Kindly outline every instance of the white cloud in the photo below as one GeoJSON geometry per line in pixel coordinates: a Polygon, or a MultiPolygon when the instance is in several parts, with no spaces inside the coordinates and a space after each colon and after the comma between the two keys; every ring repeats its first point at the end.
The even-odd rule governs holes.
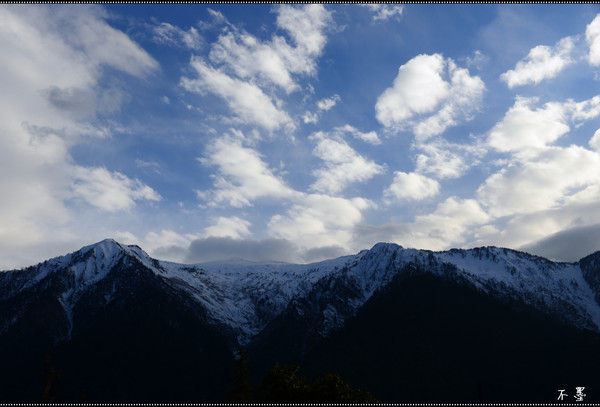
{"type": "Polygon", "coordinates": [[[244,80],[252,80],[262,85],[273,84],[284,89],[288,93],[301,89],[292,76],[296,74],[313,75],[316,70],[315,59],[321,55],[326,42],[324,31],[332,24],[331,14],[321,5],[311,4],[300,7],[294,7],[286,5],[280,6],[277,10],[278,16],[276,24],[292,38],[294,46],[290,45],[284,37],[274,35],[270,41],[263,42],[243,30],[233,28],[220,36],[210,51],[210,59],[212,63],[223,66],[231,73],[244,80]]]}
{"type": "Polygon", "coordinates": [[[339,246],[346,248],[351,244],[353,227],[362,220],[362,210],[372,206],[372,202],[362,198],[347,199],[318,194],[308,194],[299,199],[285,215],[276,215],[272,217],[268,225],[269,231],[274,235],[296,243],[300,247],[304,249],[316,248],[326,246],[339,246]]]}
{"type": "Polygon", "coordinates": [[[404,10],[404,6],[399,4],[381,4],[372,3],[368,4],[361,4],[361,6],[369,8],[370,11],[374,13],[373,20],[377,21],[380,20],[387,20],[392,17],[397,16],[398,18],[402,16],[404,10]]]}
{"type": "Polygon", "coordinates": [[[565,103],[565,107],[571,112],[571,119],[575,121],[584,121],[592,119],[600,115],[600,96],[596,96],[578,103],[576,103],[570,100],[565,103]]]}
{"type": "Polygon", "coordinates": [[[329,110],[337,104],[341,99],[339,95],[336,94],[329,98],[325,98],[317,102],[317,107],[321,110],[329,111],[327,110],[329,110]]]}
{"type": "Polygon", "coordinates": [[[291,51],[283,39],[277,43],[281,48],[276,48],[272,44],[260,43],[258,39],[246,33],[229,32],[220,36],[218,40],[212,47],[210,54],[210,60],[215,64],[223,64],[240,78],[246,79],[257,78],[285,89],[288,93],[300,89],[294,81],[291,74],[297,70],[286,58],[291,51]]]}
{"type": "Polygon", "coordinates": [[[237,115],[239,120],[246,124],[255,124],[261,126],[270,131],[276,130],[292,121],[286,112],[276,107],[272,100],[256,85],[233,78],[220,71],[210,67],[198,57],[192,57],[191,65],[199,76],[193,80],[184,76],[181,80],[181,85],[190,92],[203,93],[207,91],[216,94],[225,100],[231,110],[237,115]]]}
{"type": "Polygon", "coordinates": [[[600,154],[600,128],[598,131],[597,129],[593,136],[590,140],[589,142],[589,146],[598,153],[600,154]]]}
{"type": "Polygon", "coordinates": [[[105,64],[133,75],[139,76],[151,73],[158,68],[158,63],[137,44],[130,39],[126,34],[109,26],[103,19],[107,15],[99,8],[89,9],[90,12],[73,13],[72,8],[63,8],[58,11],[53,7],[51,15],[46,16],[51,20],[58,17],[65,33],[69,34],[68,40],[75,48],[82,47],[86,56],[94,64],[100,65],[105,64]]]}
{"type": "Polygon", "coordinates": [[[303,122],[306,124],[315,124],[318,122],[319,118],[319,114],[317,113],[312,113],[308,111],[307,110],[303,116],[303,122]]]}
{"type": "Polygon", "coordinates": [[[423,54],[415,57],[399,68],[398,74],[392,86],[384,91],[379,97],[375,107],[377,120],[386,127],[397,130],[403,130],[411,128],[417,137],[423,140],[429,137],[440,134],[445,131],[448,127],[457,125],[459,120],[470,120],[473,112],[477,110],[479,102],[485,89],[485,85],[479,77],[470,75],[467,69],[457,67],[453,60],[449,58],[445,60],[440,54],[427,55],[423,54]],[[449,77],[449,82],[445,80],[442,75],[449,77]],[[428,117],[423,117],[427,114],[432,114],[428,117]],[[414,116],[420,116],[417,120],[414,116]]]}
{"type": "Polygon", "coordinates": [[[572,226],[548,236],[544,236],[541,240],[529,244],[521,248],[522,250],[559,261],[575,262],[590,254],[600,250],[600,224],[594,224],[583,226],[572,226]]]}
{"type": "Polygon", "coordinates": [[[441,138],[437,138],[423,142],[418,142],[413,146],[421,152],[417,155],[416,162],[416,172],[427,174],[431,174],[439,178],[443,179],[447,178],[451,179],[460,177],[471,167],[480,163],[480,159],[486,152],[484,148],[478,142],[463,145],[449,142],[441,138]]]}
{"type": "Polygon", "coordinates": [[[174,46],[183,47],[193,50],[199,50],[202,46],[203,40],[196,28],[192,27],[187,31],[168,23],[163,22],[157,25],[152,28],[154,34],[153,38],[156,42],[174,46]]]}
{"type": "MultiPolygon", "coordinates": [[[[95,171],[78,165],[70,152],[73,147],[86,142],[89,137],[107,138],[111,130],[94,123],[96,113],[111,114],[118,110],[127,98],[121,89],[106,86],[103,75],[108,75],[104,68],[109,67],[140,77],[146,77],[158,69],[158,63],[126,35],[107,24],[105,13],[101,7],[84,5],[80,7],[31,5],[0,6],[0,47],[2,54],[0,61],[0,88],[3,94],[0,103],[0,190],[5,191],[0,203],[0,256],[5,264],[26,265],[36,260],[34,252],[54,254],[52,250],[63,249],[75,240],[78,228],[83,228],[82,222],[72,223],[79,210],[91,210],[98,206],[72,208],[73,185],[78,179],[78,174],[95,171]],[[28,253],[28,259],[19,259],[15,252],[22,249],[28,253]]],[[[144,185],[111,173],[113,181],[131,182],[125,193],[132,200],[156,197],[144,185]]]]}
{"type": "MultiPolygon", "coordinates": [[[[481,233],[475,244],[491,244],[513,248],[534,246],[549,236],[571,229],[587,225],[597,224],[598,220],[597,214],[600,213],[600,183],[594,183],[566,196],[550,208],[532,212],[516,214],[510,217],[506,223],[499,229],[481,233]]],[[[589,242],[580,242],[579,247],[587,247],[589,242]]],[[[575,245],[578,241],[574,241],[570,244],[575,245]]],[[[548,253],[537,253],[544,255],[548,253]]]]}
{"type": "Polygon", "coordinates": [[[164,229],[159,232],[150,232],[145,235],[143,239],[139,239],[134,235],[128,232],[120,232],[119,238],[124,238],[126,242],[129,238],[129,243],[139,245],[151,256],[158,259],[176,262],[185,262],[192,242],[200,237],[194,234],[181,234],[169,229],[164,229]]]}
{"type": "Polygon", "coordinates": [[[225,136],[214,140],[207,148],[207,155],[199,160],[204,164],[210,166],[216,166],[218,170],[217,174],[213,176],[215,189],[210,191],[199,191],[199,197],[207,201],[209,205],[214,206],[225,203],[235,207],[251,206],[253,200],[266,197],[287,198],[295,197],[298,193],[286,185],[284,181],[275,175],[263,160],[258,152],[242,145],[242,141],[229,136],[225,136]]]}
{"type": "MultiPolygon", "coordinates": [[[[284,4],[280,6],[278,10],[277,25],[281,28],[287,31],[295,43],[301,57],[314,57],[320,55],[326,43],[326,38],[324,31],[334,23],[330,12],[325,9],[323,5],[319,4],[308,4],[301,7],[296,7],[284,4]]],[[[309,73],[314,67],[314,62],[306,61],[305,69],[309,69],[309,73]]]]}
{"type": "Polygon", "coordinates": [[[570,57],[570,55],[574,47],[574,43],[572,37],[565,37],[552,47],[541,45],[532,48],[525,58],[517,62],[515,68],[504,73],[499,77],[508,84],[509,88],[527,84],[537,84],[543,80],[553,78],[561,72],[565,67],[574,62],[570,57]]]}
{"type": "Polygon", "coordinates": [[[326,98],[321,100],[317,102],[317,108],[319,109],[317,112],[313,113],[307,110],[303,116],[304,123],[309,123],[316,124],[320,118],[322,111],[328,111],[338,103],[342,99],[336,94],[330,98],[326,98]]]}
{"type": "Polygon", "coordinates": [[[419,114],[432,112],[435,108],[449,93],[449,85],[441,76],[445,65],[443,57],[439,54],[427,55],[423,54],[415,57],[399,68],[398,73],[391,88],[386,89],[379,97],[375,106],[377,119],[387,127],[401,124],[415,114],[419,114]]]}
{"type": "Polygon", "coordinates": [[[426,248],[432,250],[441,250],[446,249],[458,244],[464,244],[468,236],[475,226],[483,225],[491,220],[490,216],[482,209],[477,201],[473,199],[460,199],[456,197],[450,197],[438,205],[436,209],[433,213],[416,217],[414,222],[410,224],[409,233],[404,238],[405,244],[413,247],[426,248]]]}
{"type": "Polygon", "coordinates": [[[73,167],[73,182],[71,194],[72,198],[82,199],[88,204],[106,212],[114,212],[131,209],[137,200],[146,200],[157,201],[161,199],[159,195],[151,188],[138,180],[133,180],[118,172],[110,172],[104,168],[73,167]]]}
{"type": "Polygon", "coordinates": [[[474,111],[476,111],[485,89],[483,81],[478,76],[470,76],[468,69],[458,68],[452,60],[448,59],[447,63],[448,67],[448,73],[450,77],[450,86],[448,95],[441,109],[435,114],[419,122],[414,126],[413,131],[417,138],[423,140],[433,136],[441,134],[449,127],[457,125],[459,120],[470,120],[474,111]]]}
{"type": "Polygon", "coordinates": [[[242,236],[246,236],[250,234],[249,228],[251,223],[238,217],[235,216],[231,217],[219,217],[213,225],[205,228],[205,232],[206,236],[220,237],[241,238],[242,236]]]}
{"type": "Polygon", "coordinates": [[[333,194],[340,193],[349,183],[366,181],[376,175],[384,172],[384,167],[366,159],[349,146],[340,136],[330,136],[322,132],[318,132],[309,137],[311,140],[315,140],[317,144],[313,151],[314,155],[325,161],[325,168],[314,170],[313,175],[317,176],[317,180],[311,187],[311,189],[318,192],[325,192],[333,194]]]}
{"type": "Polygon", "coordinates": [[[375,131],[371,131],[367,133],[360,131],[354,127],[350,125],[346,124],[346,125],[334,128],[332,133],[341,135],[348,134],[352,135],[355,139],[359,139],[366,142],[374,145],[378,145],[383,144],[375,131]]]}
{"type": "Polygon", "coordinates": [[[567,111],[562,104],[555,102],[546,103],[542,108],[532,110],[531,105],[537,102],[537,98],[529,98],[517,97],[514,105],[508,110],[503,119],[490,130],[488,137],[488,144],[497,150],[503,152],[515,152],[533,150],[542,148],[555,141],[569,131],[569,127],[567,123],[567,111]]]}
{"type": "Polygon", "coordinates": [[[468,67],[472,67],[475,69],[482,69],[483,65],[489,62],[490,59],[489,56],[485,55],[479,50],[475,50],[472,57],[467,57],[466,56],[465,61],[468,67]]]}
{"type": "Polygon", "coordinates": [[[399,200],[420,200],[437,195],[439,192],[440,186],[437,181],[417,173],[407,173],[396,170],[393,182],[390,186],[383,194],[388,197],[393,197],[399,200]]]}
{"type": "Polygon", "coordinates": [[[586,40],[590,48],[588,58],[590,64],[594,66],[600,65],[600,14],[598,14],[591,23],[587,25],[586,30],[586,40]]]}
{"type": "Polygon", "coordinates": [[[373,226],[362,224],[357,224],[354,229],[354,238],[361,243],[363,248],[380,241],[394,242],[406,247],[433,250],[444,250],[454,247],[463,247],[481,229],[485,228],[492,219],[481,207],[475,199],[463,199],[453,196],[439,203],[434,211],[426,215],[416,216],[412,222],[400,223],[390,223],[379,226],[373,226]]]}
{"type": "Polygon", "coordinates": [[[510,164],[488,178],[480,187],[477,192],[478,199],[489,208],[489,213],[496,217],[520,214],[525,214],[545,210],[564,205],[567,199],[581,189],[593,184],[600,182],[600,156],[594,152],[578,146],[573,145],[567,148],[553,147],[548,147],[522,159],[513,158],[510,164]]]}

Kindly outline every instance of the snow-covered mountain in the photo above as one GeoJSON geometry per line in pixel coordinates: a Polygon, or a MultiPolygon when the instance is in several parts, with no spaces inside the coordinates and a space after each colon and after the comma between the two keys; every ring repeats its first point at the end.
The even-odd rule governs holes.
{"type": "Polygon", "coordinates": [[[134,402],[190,402],[223,401],[232,375],[232,350],[240,344],[250,350],[254,374],[262,378],[273,362],[300,363],[317,376],[336,370],[388,401],[450,401],[481,401],[481,394],[489,395],[492,401],[517,401],[510,394],[518,395],[534,401],[554,399],[555,386],[565,386],[563,372],[577,376],[574,385],[600,380],[598,368],[600,337],[600,251],[573,263],[560,263],[512,250],[493,247],[436,252],[403,248],[394,244],[380,243],[357,254],[312,264],[254,263],[240,260],[187,265],[153,259],[138,246],[125,245],[109,239],[25,269],[0,272],[0,357],[5,367],[0,373],[0,399],[23,402],[40,401],[40,394],[60,390],[63,401],[134,402]],[[505,386],[536,376],[537,393],[514,389],[505,397],[505,386]],[[45,362],[47,371],[42,387],[39,371],[45,362]],[[401,393],[393,390],[400,379],[406,384],[401,393]],[[439,389],[433,393],[421,383],[434,383],[439,389]]]}
{"type": "MultiPolygon", "coordinates": [[[[600,332],[600,253],[593,254],[577,263],[559,263],[513,250],[492,247],[436,252],[403,248],[394,244],[381,243],[357,254],[312,264],[229,262],[186,265],[152,259],[139,246],[128,246],[109,239],[64,256],[55,258],[29,268],[0,273],[0,302],[18,297],[20,293],[55,282],[54,295],[62,307],[68,326],[67,339],[73,330],[73,310],[84,293],[92,291],[115,270],[125,274],[128,266],[143,267],[174,289],[186,294],[205,310],[211,322],[229,327],[239,343],[246,344],[292,303],[301,314],[310,293],[314,296],[314,290],[329,291],[342,282],[346,289],[345,297],[333,293],[334,300],[317,309],[318,333],[323,336],[342,325],[378,290],[390,283],[394,277],[411,267],[470,285],[493,296],[521,301],[577,327],[600,332]]],[[[19,312],[0,318],[0,334],[7,331],[19,318],[19,312]]],[[[101,297],[106,304],[110,302],[116,289],[114,283],[101,297]]]]}

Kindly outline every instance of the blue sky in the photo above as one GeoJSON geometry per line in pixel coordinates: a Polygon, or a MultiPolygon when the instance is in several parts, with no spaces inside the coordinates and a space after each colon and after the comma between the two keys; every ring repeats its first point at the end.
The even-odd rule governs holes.
{"type": "Polygon", "coordinates": [[[573,261],[600,248],[600,13],[599,5],[470,5],[466,4],[308,5],[202,5],[5,5],[0,8],[0,188],[0,269],[25,266],[108,237],[140,246],[157,258],[192,263],[237,257],[258,261],[310,262],[356,252],[382,241],[431,250],[488,245],[516,248],[560,260],[573,261]]]}

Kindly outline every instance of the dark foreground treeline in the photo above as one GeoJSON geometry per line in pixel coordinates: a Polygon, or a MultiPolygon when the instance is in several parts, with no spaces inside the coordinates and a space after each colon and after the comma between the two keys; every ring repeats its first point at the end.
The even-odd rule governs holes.
{"type": "Polygon", "coordinates": [[[597,333],[579,330],[563,324],[526,306],[492,298],[469,287],[430,275],[416,273],[399,279],[375,296],[345,326],[324,340],[309,329],[307,322],[290,312],[280,316],[250,345],[242,357],[232,358],[233,348],[227,335],[203,322],[179,301],[145,286],[134,300],[113,301],[103,309],[88,307],[85,319],[77,320],[70,340],[57,341],[53,331],[64,328],[50,322],[63,310],[48,298],[36,297],[38,314],[22,316],[23,323],[0,335],[0,402],[192,402],[366,402],[376,400],[396,403],[429,402],[494,403],[498,402],[539,403],[557,403],[560,389],[567,395],[562,402],[575,403],[576,387],[584,387],[585,403],[600,403],[600,340],[597,333]]]}

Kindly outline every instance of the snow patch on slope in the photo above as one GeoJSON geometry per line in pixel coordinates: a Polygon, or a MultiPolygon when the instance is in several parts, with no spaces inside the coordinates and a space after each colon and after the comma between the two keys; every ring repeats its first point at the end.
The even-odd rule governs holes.
{"type": "Polygon", "coordinates": [[[259,264],[250,262],[218,263],[214,262],[187,266],[175,263],[161,261],[160,265],[164,272],[163,277],[183,288],[207,309],[214,320],[225,323],[235,330],[240,343],[244,344],[261,331],[272,318],[281,313],[293,298],[304,296],[318,280],[347,266],[357,256],[346,256],[341,258],[307,265],[280,263],[259,264]]]}

